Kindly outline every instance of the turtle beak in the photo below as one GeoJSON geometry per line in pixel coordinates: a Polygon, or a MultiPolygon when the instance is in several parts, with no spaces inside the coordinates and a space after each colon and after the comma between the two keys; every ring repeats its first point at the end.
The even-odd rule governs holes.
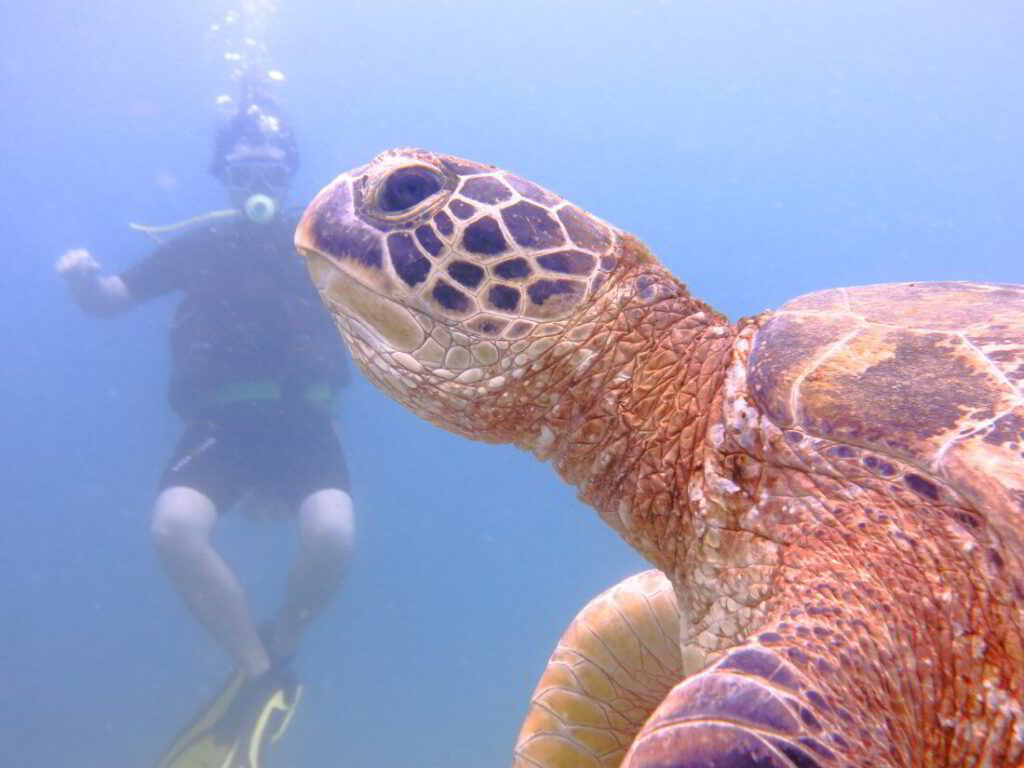
{"type": "Polygon", "coordinates": [[[323,270],[340,271],[378,290],[387,290],[389,281],[383,262],[384,252],[380,233],[365,224],[355,215],[349,175],[344,173],[322,190],[308,206],[300,221],[295,234],[295,246],[309,264],[318,288],[325,288],[323,270]]]}
{"type": "Polygon", "coordinates": [[[341,176],[319,193],[304,212],[295,234],[295,246],[306,261],[312,280],[328,310],[337,315],[342,314],[357,321],[393,349],[404,351],[414,350],[424,342],[424,332],[412,313],[395,298],[395,283],[384,267],[384,251],[379,233],[358,219],[354,213],[350,185],[347,176],[341,176]]]}
{"type": "Polygon", "coordinates": [[[330,189],[330,185],[321,191],[305,210],[298,224],[294,237],[294,244],[300,256],[305,260],[315,286],[322,294],[338,270],[332,259],[317,246],[316,226],[324,200],[330,189]]]}
{"type": "Polygon", "coordinates": [[[326,256],[331,250],[331,243],[338,239],[332,236],[340,226],[344,226],[354,215],[349,187],[343,176],[336,179],[321,190],[306,208],[295,231],[294,243],[301,256],[308,258],[310,253],[317,252],[326,256]]]}

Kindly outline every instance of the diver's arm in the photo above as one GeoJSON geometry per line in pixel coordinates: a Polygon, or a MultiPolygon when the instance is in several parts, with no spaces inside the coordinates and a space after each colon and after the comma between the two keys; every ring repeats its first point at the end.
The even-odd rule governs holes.
{"type": "Polygon", "coordinates": [[[56,269],[64,280],[76,304],[87,313],[97,316],[110,315],[132,307],[136,302],[124,281],[117,275],[101,275],[99,264],[86,249],[73,249],[66,252],[57,262],[56,269]]]}

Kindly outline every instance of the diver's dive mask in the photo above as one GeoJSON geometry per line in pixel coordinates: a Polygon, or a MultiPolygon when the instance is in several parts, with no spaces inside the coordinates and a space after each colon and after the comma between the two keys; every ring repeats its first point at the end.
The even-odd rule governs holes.
{"type": "Polygon", "coordinates": [[[225,167],[223,180],[231,195],[248,219],[256,223],[265,223],[273,218],[279,210],[281,198],[287,189],[291,174],[287,166],[279,162],[248,162],[233,163],[225,167]]]}
{"type": "Polygon", "coordinates": [[[246,161],[229,164],[225,169],[224,180],[229,187],[250,189],[260,187],[274,190],[283,190],[288,187],[291,175],[287,166],[280,162],[274,161],[246,161]]]}

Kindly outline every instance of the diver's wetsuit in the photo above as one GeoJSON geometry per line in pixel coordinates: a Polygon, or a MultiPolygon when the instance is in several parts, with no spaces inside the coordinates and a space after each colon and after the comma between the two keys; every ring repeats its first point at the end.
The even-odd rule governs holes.
{"type": "Polygon", "coordinates": [[[292,243],[296,218],[280,216],[265,224],[255,224],[241,216],[196,228],[167,243],[120,275],[135,301],[142,302],[174,291],[184,291],[171,334],[172,372],[170,399],[173,408],[186,420],[186,430],[162,476],[160,487],[187,486],[205,494],[224,511],[249,487],[271,488],[293,507],[312,492],[329,488],[348,490],[349,481],[344,457],[332,425],[331,412],[336,390],[346,382],[348,370],[342,346],[292,243]]]}

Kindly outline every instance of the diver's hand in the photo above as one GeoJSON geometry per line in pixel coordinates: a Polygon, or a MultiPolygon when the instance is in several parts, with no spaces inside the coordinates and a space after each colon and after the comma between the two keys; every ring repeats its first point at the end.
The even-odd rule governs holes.
{"type": "Polygon", "coordinates": [[[124,282],[117,276],[102,276],[100,265],[87,249],[77,248],[65,252],[56,263],[56,270],[64,280],[76,304],[88,313],[96,315],[105,315],[120,311],[132,305],[133,301],[124,282]]]}
{"type": "Polygon", "coordinates": [[[78,282],[97,278],[100,270],[100,265],[86,248],[76,248],[67,251],[59,258],[56,264],[56,269],[59,275],[69,282],[78,282]]]}

